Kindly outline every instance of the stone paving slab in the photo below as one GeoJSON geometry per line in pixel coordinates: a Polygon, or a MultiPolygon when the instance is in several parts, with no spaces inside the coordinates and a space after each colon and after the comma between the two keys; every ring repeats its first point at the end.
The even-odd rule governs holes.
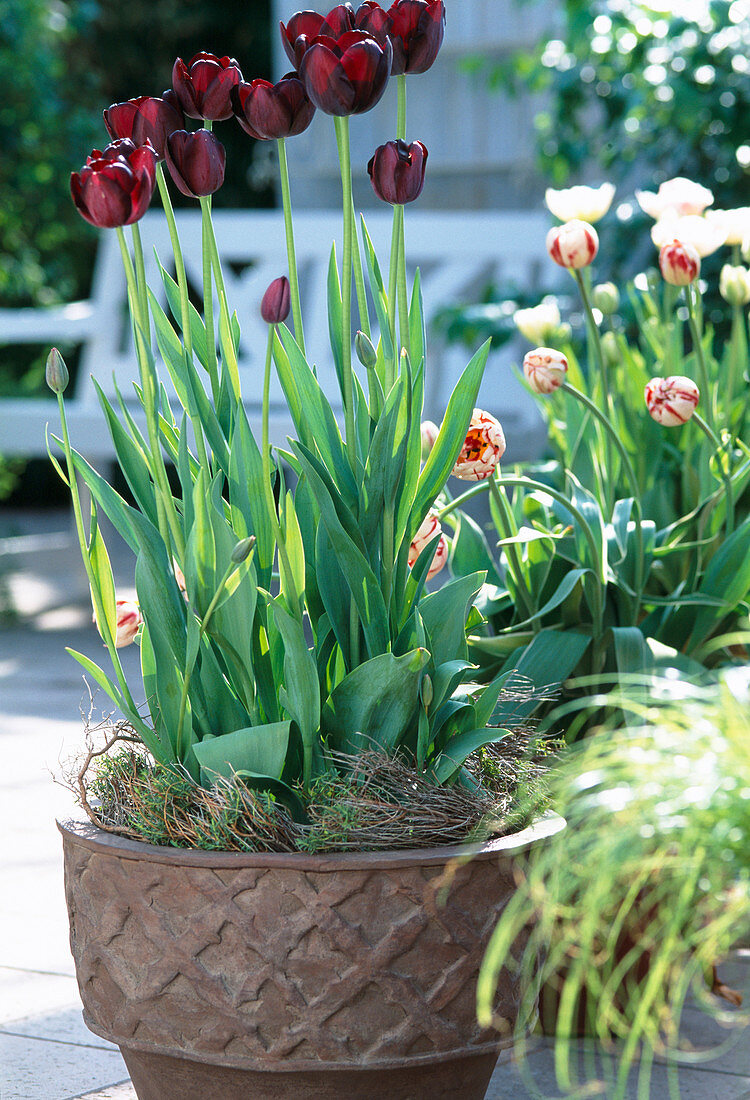
{"type": "Polygon", "coordinates": [[[4,1100],[64,1100],[101,1088],[104,1083],[123,1081],[127,1074],[119,1051],[97,1047],[45,1040],[33,1040],[0,1032],[0,1097],[4,1100]]]}

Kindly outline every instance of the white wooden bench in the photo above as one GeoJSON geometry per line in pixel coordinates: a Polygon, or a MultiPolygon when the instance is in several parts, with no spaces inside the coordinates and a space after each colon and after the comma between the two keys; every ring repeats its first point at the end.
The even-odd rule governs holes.
{"type": "MultiPolygon", "coordinates": [[[[126,289],[116,234],[110,231],[102,235],[90,301],[49,309],[0,310],[0,361],[4,345],[37,343],[62,346],[83,345],[76,388],[68,394],[67,407],[73,444],[92,460],[110,460],[114,453],[91,379],[94,375],[108,395],[114,395],[113,378],[126,399],[136,403],[132,385],[138,375],[126,312],[126,289]]],[[[550,265],[544,246],[548,217],[534,213],[408,211],[406,225],[408,261],[421,269],[428,322],[442,306],[471,301],[490,280],[511,280],[517,286],[550,285],[550,265]]],[[[243,393],[253,427],[259,427],[266,328],[259,314],[259,303],[269,282],[288,269],[281,211],[216,212],[215,230],[223,262],[230,309],[237,311],[242,331],[240,366],[243,393]]],[[[340,257],[341,214],[307,210],[295,217],[295,235],[300,272],[306,345],[326,391],[332,399],[338,392],[328,345],[326,278],[331,242],[336,239],[340,257]]],[[[538,414],[510,370],[510,361],[518,361],[520,346],[491,355],[481,398],[483,405],[502,419],[514,459],[538,452],[542,437],[538,414]]],[[[45,453],[45,423],[58,430],[57,407],[52,399],[0,399],[0,454],[36,457],[45,453]]],[[[464,348],[446,347],[433,338],[428,355],[426,413],[439,420],[460,368],[469,357],[464,348]]],[[[171,251],[166,224],[161,211],[152,211],[141,222],[149,283],[160,299],[164,299],[154,257],[154,247],[168,269],[171,251]]],[[[178,222],[189,278],[198,290],[201,286],[200,212],[180,212],[178,222]]],[[[383,269],[387,264],[391,227],[390,210],[369,212],[367,224],[383,269]]],[[[291,429],[277,382],[272,397],[272,439],[280,443],[291,429]]]]}

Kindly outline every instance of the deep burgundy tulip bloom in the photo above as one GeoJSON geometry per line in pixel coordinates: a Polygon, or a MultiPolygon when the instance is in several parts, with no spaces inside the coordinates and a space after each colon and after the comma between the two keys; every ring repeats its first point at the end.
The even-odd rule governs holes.
{"type": "Polygon", "coordinates": [[[276,324],[283,323],[288,316],[290,309],[290,285],[287,276],[281,276],[272,281],[264,294],[261,304],[261,314],[264,321],[268,324],[276,324]]]}
{"type": "Polygon", "coordinates": [[[138,147],[129,139],[120,139],[109,144],[103,151],[93,150],[79,173],[72,173],[70,184],[72,197],[79,212],[90,224],[102,228],[111,228],[131,224],[140,219],[148,208],[155,187],[157,158],[155,150],[147,144],[138,147]]]}
{"type": "Polygon", "coordinates": [[[355,18],[355,29],[361,30],[372,35],[383,45],[392,28],[392,19],[376,0],[365,0],[357,10],[355,18]]]}
{"type": "Polygon", "coordinates": [[[241,83],[232,90],[232,100],[235,114],[242,128],[252,137],[264,140],[279,139],[299,134],[308,127],[314,115],[315,107],[308,97],[302,82],[295,73],[289,73],[276,84],[262,79],[241,83]]]}
{"type": "Polygon", "coordinates": [[[389,40],[382,46],[372,36],[360,31],[350,31],[336,39],[324,35],[318,36],[309,43],[302,57],[299,73],[309,97],[315,105],[328,114],[339,116],[362,113],[374,107],[383,95],[391,69],[393,51],[389,40]]]}
{"type": "Polygon", "coordinates": [[[350,3],[336,5],[324,18],[320,13],[310,10],[301,11],[292,16],[287,25],[280,23],[282,43],[291,62],[297,69],[303,52],[310,40],[322,34],[338,39],[342,35],[355,27],[355,13],[350,3]],[[303,39],[298,48],[296,44],[301,37],[303,39]]]}
{"type": "Polygon", "coordinates": [[[143,96],[112,105],[103,112],[104,123],[112,138],[129,138],[137,145],[143,145],[148,140],[156,151],[159,160],[164,159],[164,148],[167,136],[176,130],[184,128],[185,123],[184,116],[174,92],[170,89],[164,92],[161,98],[143,96]]]}
{"type": "Polygon", "coordinates": [[[390,35],[393,47],[393,59],[392,74],[397,75],[408,73],[422,73],[432,67],[443,41],[445,26],[445,8],[443,0],[396,0],[388,11],[391,21],[390,35]]]}
{"type": "Polygon", "coordinates": [[[202,52],[195,55],[187,65],[179,58],[175,60],[172,76],[173,89],[183,111],[191,118],[218,121],[232,117],[231,89],[243,79],[237,61],[228,57],[221,58],[209,53],[202,52]]]}
{"type": "Polygon", "coordinates": [[[224,180],[226,155],[224,147],[212,132],[205,129],[200,129],[192,132],[179,130],[168,136],[166,144],[166,162],[175,184],[184,195],[195,198],[212,194],[221,186],[224,180]]]}
{"type": "Polygon", "coordinates": [[[369,162],[367,168],[376,196],[393,205],[401,205],[417,200],[423,188],[428,151],[422,142],[416,141],[409,145],[401,139],[387,143],[379,147],[369,162]]]}

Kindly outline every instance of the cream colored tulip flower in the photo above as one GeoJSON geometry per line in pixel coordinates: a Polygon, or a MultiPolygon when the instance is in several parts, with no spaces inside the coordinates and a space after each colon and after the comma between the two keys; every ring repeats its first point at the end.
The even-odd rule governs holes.
{"type": "Polygon", "coordinates": [[[597,222],[609,211],[615,192],[615,187],[610,183],[604,183],[597,187],[580,185],[558,190],[548,188],[545,193],[545,202],[551,213],[561,221],[581,220],[590,224],[597,222]]]}
{"type": "Polygon", "coordinates": [[[669,213],[679,216],[702,214],[707,207],[713,204],[714,197],[711,191],[699,184],[684,177],[677,177],[661,183],[657,193],[646,191],[636,191],[635,196],[644,212],[657,221],[669,213]]]}
{"type": "Polygon", "coordinates": [[[726,230],[725,244],[732,246],[741,245],[750,237],[750,206],[724,210],[710,210],[706,211],[705,217],[718,228],[726,230]]]}
{"type": "Polygon", "coordinates": [[[561,317],[559,308],[556,301],[545,301],[536,306],[517,310],[513,316],[513,322],[521,334],[531,343],[545,345],[553,341],[561,326],[561,317]]]}
{"type": "Polygon", "coordinates": [[[710,255],[725,243],[726,231],[704,217],[696,215],[677,216],[673,214],[661,218],[652,226],[651,235],[654,243],[659,249],[676,240],[692,247],[702,259],[710,255]]]}

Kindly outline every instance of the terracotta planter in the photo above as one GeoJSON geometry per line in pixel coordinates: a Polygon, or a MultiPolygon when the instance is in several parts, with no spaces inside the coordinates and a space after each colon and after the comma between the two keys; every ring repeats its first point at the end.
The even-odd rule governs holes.
{"type": "MultiPolygon", "coordinates": [[[[551,817],[518,834],[472,848],[333,855],[222,853],[157,847],[112,836],[86,823],[61,823],[72,947],[87,1027],[120,1047],[140,1100],[322,1100],[335,1097],[392,1100],[482,1100],[500,1050],[509,1040],[478,1028],[475,1017],[475,988],[480,961],[499,913],[514,889],[513,857],[564,827],[561,819],[551,817]],[[442,878],[446,904],[437,893],[442,878]]],[[[495,1011],[511,1022],[515,1019],[520,991],[514,979],[503,973],[495,1011]]]]}

